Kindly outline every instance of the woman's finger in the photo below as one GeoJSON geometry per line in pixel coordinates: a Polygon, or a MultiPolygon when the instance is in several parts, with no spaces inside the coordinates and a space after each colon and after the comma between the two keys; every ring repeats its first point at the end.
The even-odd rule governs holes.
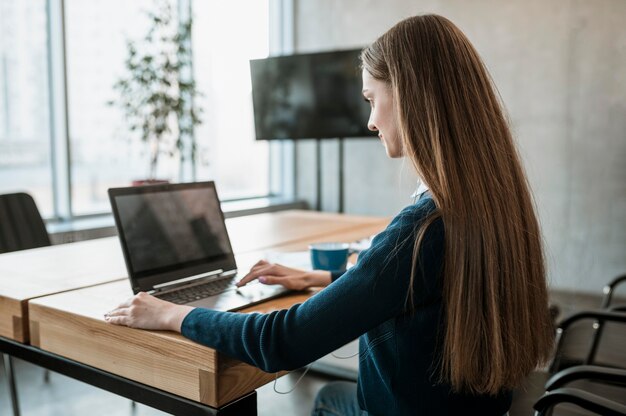
{"type": "Polygon", "coordinates": [[[126,316],[109,316],[105,317],[106,322],[117,325],[128,326],[129,326],[129,318],[126,316]]]}
{"type": "Polygon", "coordinates": [[[256,270],[252,270],[245,276],[236,284],[239,287],[243,286],[253,280],[258,278],[259,276],[263,276],[264,274],[271,273],[273,265],[269,263],[263,266],[259,266],[256,270]]]}
{"type": "Polygon", "coordinates": [[[264,260],[259,260],[258,262],[254,264],[251,268],[251,270],[253,270],[266,265],[268,264],[268,262],[264,260]]]}
{"type": "Polygon", "coordinates": [[[267,260],[263,259],[262,259],[260,260],[255,264],[258,265],[265,265],[270,263],[267,260]]]}
{"type": "Polygon", "coordinates": [[[286,278],[278,276],[269,274],[265,274],[261,276],[260,276],[258,280],[263,284],[270,285],[274,285],[278,284],[283,285],[283,284],[286,278]]]}
{"type": "Polygon", "coordinates": [[[260,282],[267,285],[280,285],[288,289],[293,290],[301,290],[307,287],[305,283],[302,279],[292,277],[271,275],[264,275],[259,278],[260,282]]]}
{"type": "Polygon", "coordinates": [[[257,271],[264,268],[268,267],[271,264],[267,262],[259,262],[253,266],[250,270],[251,271],[257,271]]]}
{"type": "Polygon", "coordinates": [[[104,317],[123,316],[129,315],[129,309],[126,307],[119,308],[119,307],[115,309],[106,313],[104,317]]]}
{"type": "Polygon", "coordinates": [[[243,286],[251,281],[255,279],[259,276],[258,272],[264,268],[269,264],[266,260],[259,260],[242,279],[235,284],[239,287],[243,286]]]}
{"type": "Polygon", "coordinates": [[[259,271],[257,270],[255,271],[251,271],[243,277],[240,281],[236,283],[236,286],[240,287],[245,285],[259,276],[259,271]]]}

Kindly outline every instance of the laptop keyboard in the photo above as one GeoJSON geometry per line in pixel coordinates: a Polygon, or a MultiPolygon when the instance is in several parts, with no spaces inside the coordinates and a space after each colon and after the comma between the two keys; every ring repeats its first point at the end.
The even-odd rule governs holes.
{"type": "Polygon", "coordinates": [[[190,287],[156,295],[161,299],[178,304],[185,304],[219,294],[231,289],[235,288],[234,282],[235,276],[230,278],[222,279],[216,281],[212,281],[190,287]]]}

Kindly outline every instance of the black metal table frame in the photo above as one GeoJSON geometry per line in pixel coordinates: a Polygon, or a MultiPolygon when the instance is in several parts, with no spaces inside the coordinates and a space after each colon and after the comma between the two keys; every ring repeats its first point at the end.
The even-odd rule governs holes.
{"type": "Polygon", "coordinates": [[[15,357],[69,377],[168,413],[176,415],[205,416],[257,415],[256,390],[219,408],[214,408],[192,400],[104,371],[38,348],[15,341],[4,337],[0,337],[0,353],[6,354],[11,357],[15,357]]]}

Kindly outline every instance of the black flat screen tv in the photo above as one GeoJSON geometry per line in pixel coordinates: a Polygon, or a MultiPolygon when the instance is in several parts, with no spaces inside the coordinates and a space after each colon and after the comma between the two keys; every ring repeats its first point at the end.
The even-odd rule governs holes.
{"type": "Polygon", "coordinates": [[[376,136],[375,132],[368,131],[367,124],[370,108],[361,95],[362,81],[359,60],[360,49],[301,54],[260,59],[250,61],[256,140],[291,139],[314,139],[364,137],[376,136]]]}

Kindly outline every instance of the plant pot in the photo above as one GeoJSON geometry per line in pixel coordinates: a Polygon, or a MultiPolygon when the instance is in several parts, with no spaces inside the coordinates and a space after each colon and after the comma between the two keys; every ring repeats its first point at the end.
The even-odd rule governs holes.
{"type": "Polygon", "coordinates": [[[133,180],[132,182],[132,186],[142,186],[151,185],[164,184],[168,184],[170,180],[160,179],[142,179],[138,180],[133,180]]]}

